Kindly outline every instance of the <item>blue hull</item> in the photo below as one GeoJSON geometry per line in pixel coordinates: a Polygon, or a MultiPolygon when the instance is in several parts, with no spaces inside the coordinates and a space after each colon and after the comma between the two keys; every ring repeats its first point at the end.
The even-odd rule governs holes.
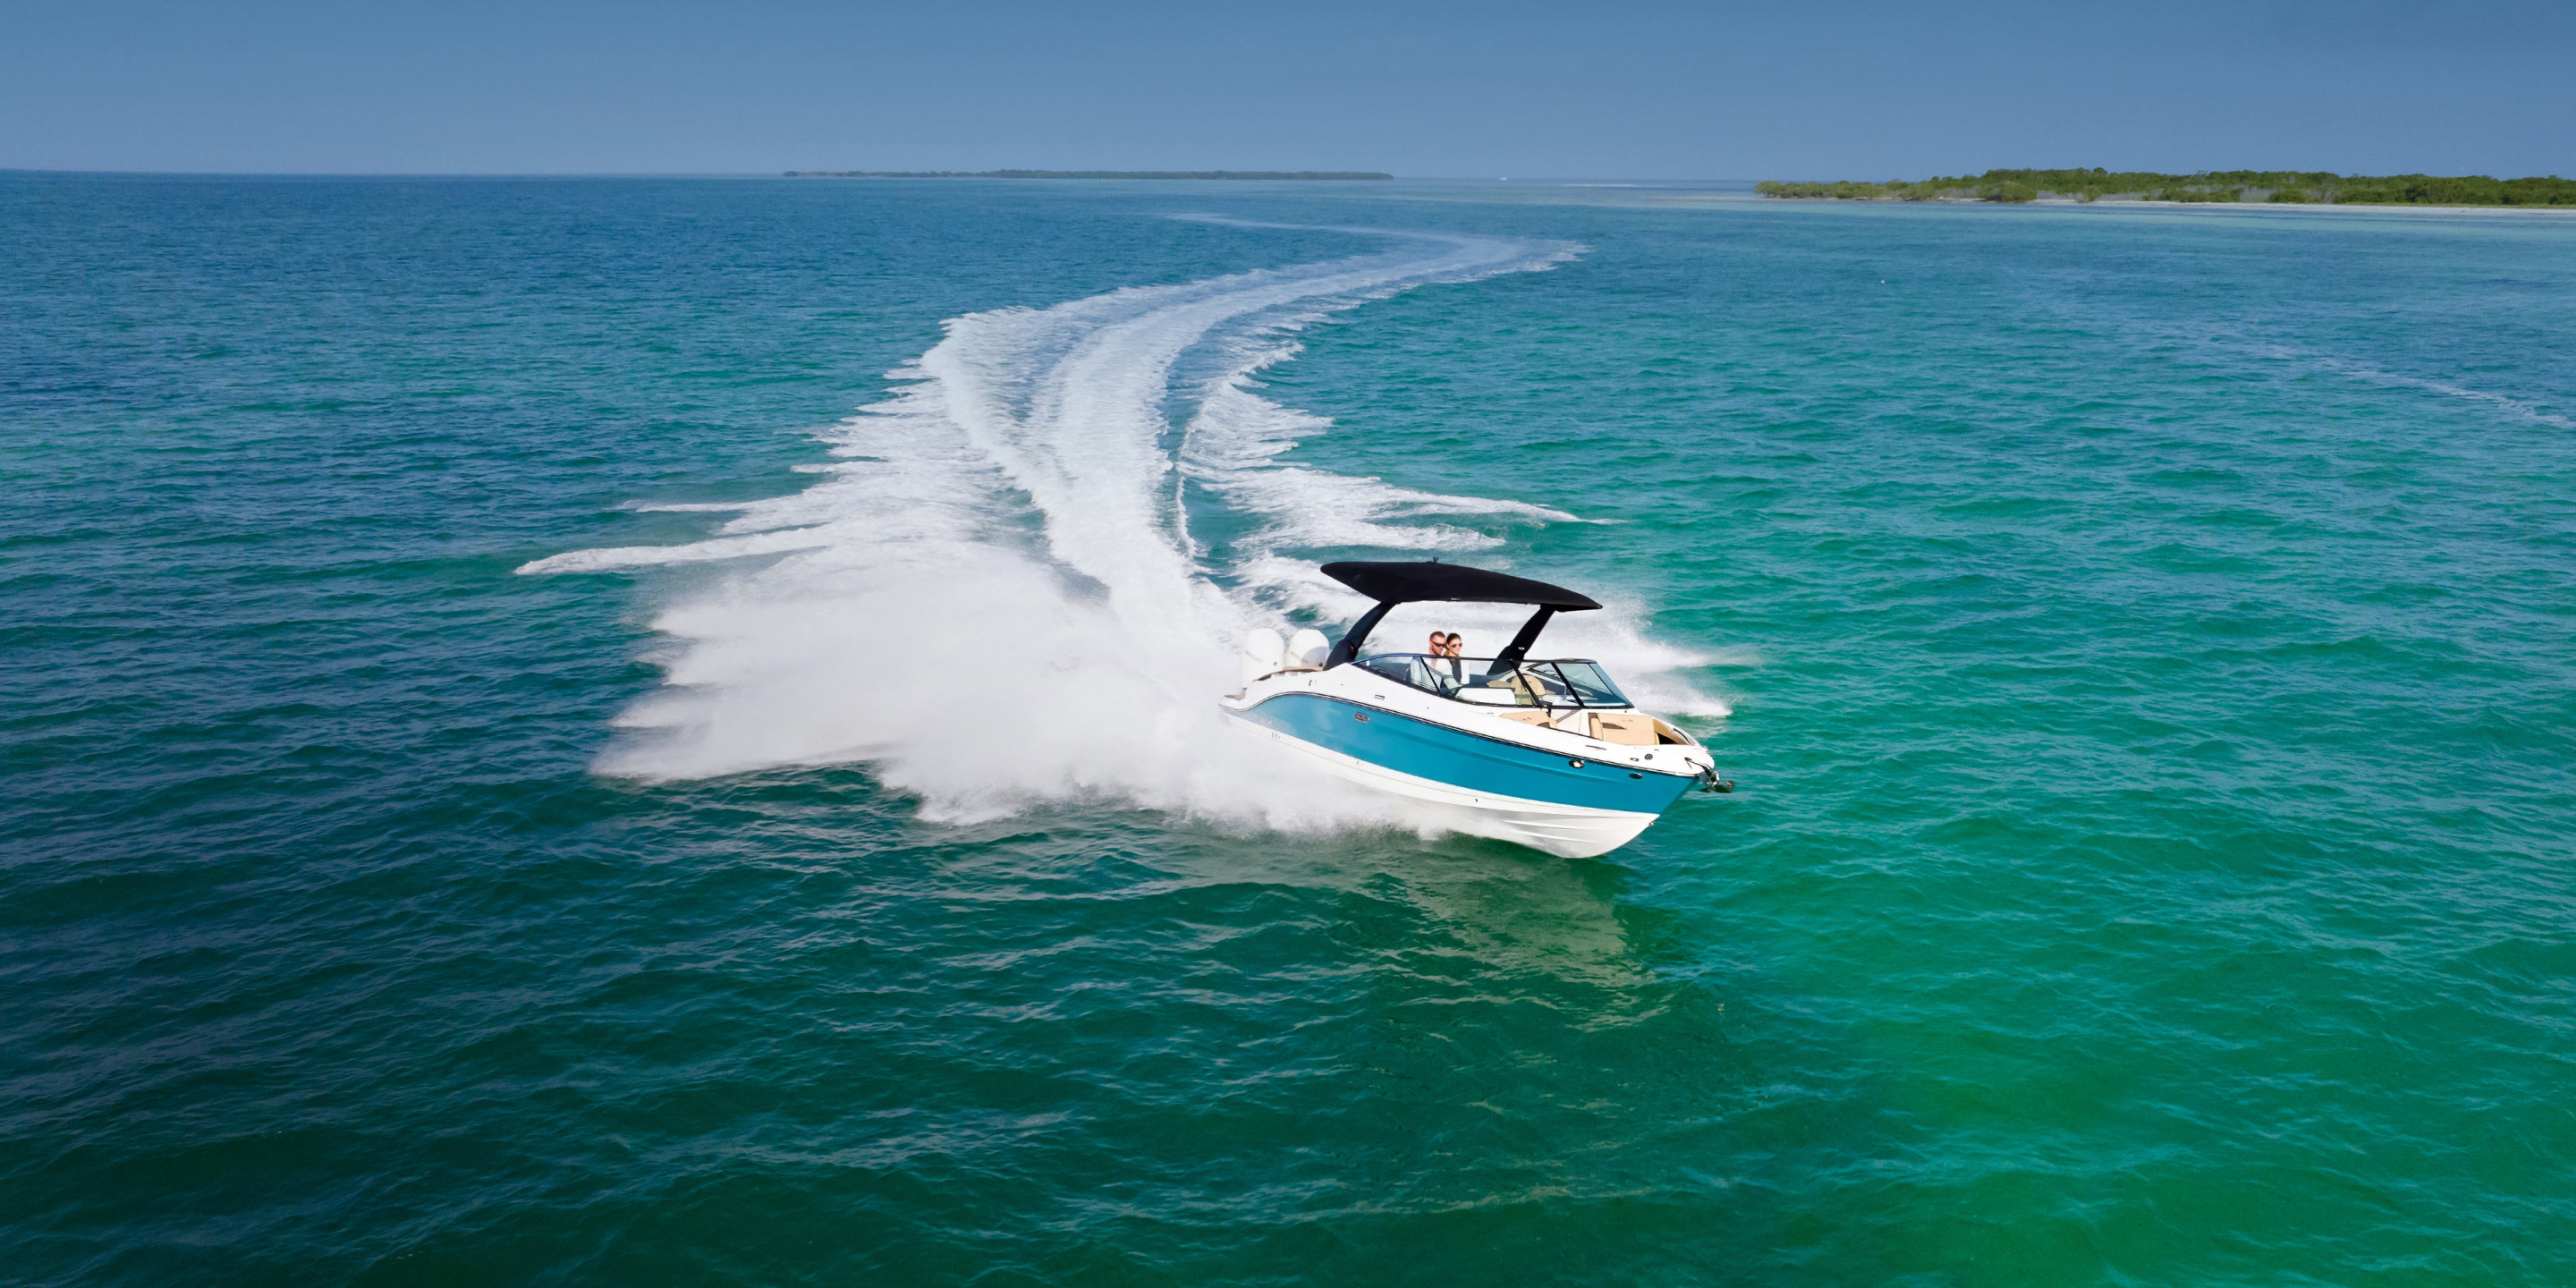
{"type": "Polygon", "coordinates": [[[1465,732],[1378,708],[1318,694],[1294,693],[1275,696],[1239,713],[1240,717],[1309,743],[1386,769],[1477,793],[1591,809],[1660,815],[1695,781],[1694,777],[1643,770],[1622,763],[1590,761],[1577,764],[1563,755],[1465,732]]]}

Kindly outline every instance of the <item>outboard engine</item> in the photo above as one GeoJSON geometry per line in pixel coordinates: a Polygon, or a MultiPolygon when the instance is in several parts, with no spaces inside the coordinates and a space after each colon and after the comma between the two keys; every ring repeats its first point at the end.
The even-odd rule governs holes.
{"type": "Polygon", "coordinates": [[[1274,630],[1265,627],[1253,630],[1246,636],[1240,655],[1243,682],[1248,683],[1281,669],[1287,648],[1280,635],[1274,630]]]}
{"type": "Polygon", "coordinates": [[[1331,653],[1331,644],[1320,631],[1309,628],[1297,631],[1289,639],[1286,647],[1287,665],[1310,668],[1321,668],[1331,653]]]}

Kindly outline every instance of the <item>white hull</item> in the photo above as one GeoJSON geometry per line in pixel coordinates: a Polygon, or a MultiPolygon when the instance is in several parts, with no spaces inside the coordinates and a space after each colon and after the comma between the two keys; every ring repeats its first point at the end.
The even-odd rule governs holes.
{"type": "Polygon", "coordinates": [[[1339,777],[1370,788],[1440,807],[1444,824],[1457,831],[1526,845],[1563,858],[1597,857],[1627,844],[1659,819],[1657,814],[1592,808],[1471,792],[1452,785],[1395,771],[1299,739],[1245,719],[1228,710],[1227,717],[1237,729],[1296,750],[1339,777]]]}

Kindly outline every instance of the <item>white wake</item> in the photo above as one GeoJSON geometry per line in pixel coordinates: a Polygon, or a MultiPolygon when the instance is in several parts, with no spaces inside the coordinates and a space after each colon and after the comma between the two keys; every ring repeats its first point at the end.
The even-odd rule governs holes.
{"type": "MultiPolygon", "coordinates": [[[[1091,796],[1277,828],[1411,821],[1400,806],[1283,763],[1274,747],[1225,730],[1213,699],[1235,683],[1233,648],[1244,632],[1306,610],[1344,621],[1366,606],[1292,553],[1313,546],[1473,552],[1503,544],[1488,528],[1579,520],[1573,514],[1518,502],[1426,493],[1281,463],[1280,454],[1330,423],[1260,398],[1254,373],[1295,353],[1294,333],[1328,314],[1423,284],[1546,269],[1576,253],[1569,245],[1490,237],[1404,234],[1386,253],[959,317],[918,361],[890,375],[906,387],[822,434],[836,458],[804,492],[743,505],[662,508],[738,512],[709,539],[686,545],[585,550],[531,562],[521,573],[583,572],[768,556],[660,613],[653,625],[671,639],[665,686],[619,717],[626,734],[601,760],[603,773],[653,778],[696,777],[784,764],[866,761],[936,818],[992,817],[1041,801],[1091,796]],[[1180,496],[1184,478],[1259,526],[1227,569],[1210,570],[1190,536],[1180,496]]],[[[1653,682],[1651,674],[1702,660],[1644,642],[1616,610],[1565,621],[1566,639],[1639,677],[1671,707],[1722,715],[1723,706],[1653,682]]],[[[1508,616],[1461,612],[1452,621],[1500,642],[1508,616]]]]}

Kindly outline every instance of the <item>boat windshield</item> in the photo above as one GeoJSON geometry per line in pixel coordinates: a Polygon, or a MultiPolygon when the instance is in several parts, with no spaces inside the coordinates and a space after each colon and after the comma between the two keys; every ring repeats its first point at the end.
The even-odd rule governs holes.
{"type": "Polygon", "coordinates": [[[1374,674],[1454,700],[1481,705],[1539,707],[1626,708],[1632,705],[1596,664],[1589,660],[1559,660],[1526,662],[1497,669],[1493,658],[1453,658],[1419,654],[1390,653],[1367,656],[1357,664],[1374,674]]]}

